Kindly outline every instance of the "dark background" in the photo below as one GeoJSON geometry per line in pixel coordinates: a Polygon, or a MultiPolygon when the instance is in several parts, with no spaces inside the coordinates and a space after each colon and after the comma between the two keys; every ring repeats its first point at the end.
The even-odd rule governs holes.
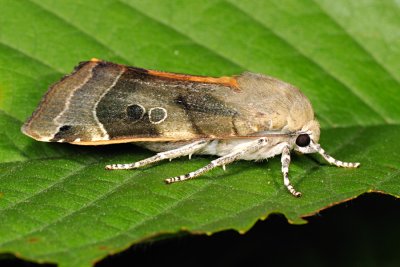
{"type": "MultiPolygon", "coordinates": [[[[332,207],[306,219],[310,222],[304,225],[289,225],[284,216],[277,214],[271,215],[267,220],[258,222],[250,231],[243,235],[233,231],[226,231],[215,234],[209,237],[204,235],[190,235],[184,234],[134,246],[124,252],[109,257],[98,263],[95,267],[122,266],[231,266],[362,266],[400,266],[400,200],[390,196],[374,193],[363,194],[357,199],[332,207]]],[[[0,260],[0,266],[53,266],[34,264],[11,257],[0,260]]]]}

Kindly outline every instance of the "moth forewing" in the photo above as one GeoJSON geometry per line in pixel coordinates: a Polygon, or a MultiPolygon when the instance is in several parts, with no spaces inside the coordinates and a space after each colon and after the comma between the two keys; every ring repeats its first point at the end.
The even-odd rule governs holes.
{"type": "Polygon", "coordinates": [[[218,166],[222,167],[236,160],[262,160],[281,154],[282,169],[284,185],[295,196],[300,196],[289,180],[290,151],[294,149],[303,153],[319,153],[330,163],[340,167],[357,167],[360,163],[348,163],[336,160],[325,152],[318,144],[320,131],[310,102],[298,89],[287,83],[264,75],[247,72],[236,76],[219,78],[162,72],[131,67],[93,59],[78,66],[72,74],[66,76],[50,88],[32,116],[22,127],[23,133],[39,141],[63,142],[81,145],[100,145],[133,142],[159,153],[154,156],[135,163],[107,165],[106,169],[134,169],[166,159],[197,154],[211,154],[219,157],[201,169],[187,174],[166,179],[167,184],[194,178],[218,166]]]}

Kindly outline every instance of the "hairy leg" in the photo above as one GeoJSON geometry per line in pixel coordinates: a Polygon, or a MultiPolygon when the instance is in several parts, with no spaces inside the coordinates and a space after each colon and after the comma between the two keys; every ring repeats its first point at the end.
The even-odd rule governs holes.
{"type": "Polygon", "coordinates": [[[296,191],[291,183],[289,179],[289,167],[291,159],[290,153],[290,149],[289,145],[287,145],[283,148],[281,158],[282,167],[282,171],[284,182],[284,184],[291,194],[296,197],[300,197],[301,196],[301,192],[296,191]]]}
{"type": "Polygon", "coordinates": [[[266,145],[267,145],[267,138],[263,137],[264,138],[257,139],[256,141],[252,142],[246,147],[239,151],[235,151],[219,158],[215,160],[211,161],[211,163],[195,171],[182,175],[166,179],[166,183],[170,184],[171,183],[182,181],[195,178],[206,172],[219,166],[224,166],[234,161],[239,159],[247,153],[251,153],[258,150],[266,145]]]}
{"type": "Polygon", "coordinates": [[[108,170],[123,170],[134,169],[150,164],[166,159],[172,159],[183,156],[189,155],[189,157],[194,153],[199,150],[206,146],[210,142],[207,140],[201,140],[183,146],[176,149],[158,153],[154,156],[148,158],[137,162],[125,164],[117,164],[107,165],[105,168],[108,170]]]}

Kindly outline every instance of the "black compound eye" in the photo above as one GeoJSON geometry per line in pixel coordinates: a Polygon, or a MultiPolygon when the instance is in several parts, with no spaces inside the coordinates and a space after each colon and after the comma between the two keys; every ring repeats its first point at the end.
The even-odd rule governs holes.
{"type": "Polygon", "coordinates": [[[309,135],[307,134],[301,134],[297,137],[296,142],[296,144],[300,147],[305,147],[309,145],[311,140],[309,135]]]}

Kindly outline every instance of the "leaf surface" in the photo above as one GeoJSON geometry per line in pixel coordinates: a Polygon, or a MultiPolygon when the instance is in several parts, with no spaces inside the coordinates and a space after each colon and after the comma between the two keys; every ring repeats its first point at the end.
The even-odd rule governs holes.
{"type": "Polygon", "coordinates": [[[0,0],[1,9],[0,26],[0,250],[39,262],[53,262],[65,266],[89,266],[109,254],[118,252],[134,244],[155,236],[182,231],[209,234],[230,228],[244,233],[259,219],[265,218],[271,213],[283,213],[292,223],[304,223],[303,217],[366,192],[377,191],[400,197],[400,143],[398,139],[400,131],[400,9],[398,1],[342,1],[314,0],[306,4],[298,1],[242,1],[238,0],[220,1],[136,1],[132,0],[104,1],[31,0],[27,1],[0,0]],[[193,181],[166,186],[162,179],[195,170],[215,157],[194,157],[191,161],[183,158],[133,171],[106,172],[103,167],[107,164],[140,160],[154,154],[130,144],[95,147],[82,147],[63,144],[41,143],[30,139],[19,132],[21,125],[32,112],[49,86],[66,74],[79,62],[93,57],[140,67],[176,72],[215,76],[236,74],[246,70],[268,74],[298,86],[310,98],[322,127],[321,144],[330,154],[343,161],[361,161],[362,167],[355,170],[340,169],[329,165],[318,156],[293,155],[291,170],[292,183],[303,193],[303,198],[297,199],[288,194],[282,183],[279,157],[263,162],[237,162],[227,167],[227,171],[217,169],[193,181]]]}

